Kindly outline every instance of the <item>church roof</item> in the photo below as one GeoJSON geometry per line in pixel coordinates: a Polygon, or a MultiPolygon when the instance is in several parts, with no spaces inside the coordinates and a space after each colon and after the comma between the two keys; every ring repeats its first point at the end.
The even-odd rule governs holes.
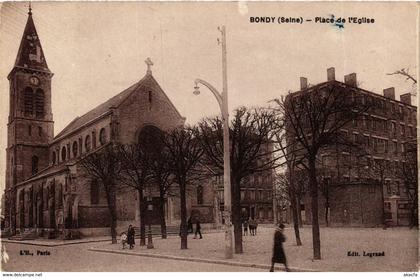
{"type": "MultiPolygon", "coordinates": [[[[167,97],[157,82],[154,78],[153,75],[148,73],[139,81],[123,91],[81,116],[76,118],[71,122],[59,133],[55,136],[54,141],[56,141],[77,130],[81,127],[110,112],[110,108],[117,108],[134,92],[147,83],[148,85],[152,84],[155,86],[167,97]]],[[[168,99],[171,104],[180,117],[182,117],[169,99],[168,99]]]]}
{"type": "Polygon", "coordinates": [[[119,106],[121,102],[125,99],[143,83],[143,81],[147,76],[138,82],[101,104],[96,107],[83,115],[77,117],[72,121],[59,133],[55,136],[54,141],[76,130],[80,127],[93,120],[103,115],[108,112],[109,112],[110,108],[117,107],[119,106]]]}
{"type": "Polygon", "coordinates": [[[26,68],[31,69],[38,70],[50,73],[43,51],[39,37],[36,30],[32,15],[31,8],[28,13],[28,17],[27,22],[25,27],[16,59],[14,67],[26,68]]]}

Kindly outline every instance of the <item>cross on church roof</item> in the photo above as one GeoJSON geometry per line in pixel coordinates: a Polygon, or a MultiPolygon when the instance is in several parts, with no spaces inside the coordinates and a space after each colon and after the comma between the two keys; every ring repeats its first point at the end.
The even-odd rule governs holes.
{"type": "Polygon", "coordinates": [[[147,74],[152,74],[151,66],[152,67],[154,65],[150,58],[148,57],[145,61],[145,62],[147,66],[147,74]]]}

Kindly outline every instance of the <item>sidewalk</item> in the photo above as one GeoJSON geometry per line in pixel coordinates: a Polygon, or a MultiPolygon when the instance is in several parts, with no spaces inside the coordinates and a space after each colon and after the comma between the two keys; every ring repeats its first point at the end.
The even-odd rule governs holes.
{"type": "MultiPolygon", "coordinates": [[[[295,245],[294,233],[292,228],[286,228],[285,233],[287,240],[284,245],[289,264],[293,271],[417,271],[418,243],[418,230],[412,230],[400,228],[386,230],[373,228],[321,228],[321,248],[322,260],[312,261],[312,250],[311,227],[300,228],[303,245],[299,247],[295,245]],[[374,257],[363,256],[363,252],[384,252],[386,256],[374,257]],[[359,252],[361,256],[348,256],[349,251],[359,252]]],[[[144,246],[140,248],[138,239],[134,250],[122,249],[121,244],[113,245],[108,242],[100,243],[88,250],[123,255],[134,255],[220,264],[224,264],[266,269],[270,267],[274,229],[261,227],[257,236],[244,236],[243,248],[245,253],[235,256],[230,260],[224,260],[224,233],[213,233],[203,234],[204,239],[193,239],[193,235],[188,237],[188,250],[181,250],[179,237],[170,237],[165,240],[158,238],[153,239],[155,249],[148,249],[144,246]]],[[[277,270],[283,270],[281,264],[277,270]]]]}
{"type": "Polygon", "coordinates": [[[78,244],[86,243],[101,242],[111,242],[111,237],[109,236],[98,236],[100,237],[95,237],[79,239],[71,240],[48,239],[43,238],[39,238],[32,240],[10,240],[6,238],[1,238],[1,243],[7,243],[18,244],[31,245],[40,246],[51,247],[67,245],[78,244]]]}

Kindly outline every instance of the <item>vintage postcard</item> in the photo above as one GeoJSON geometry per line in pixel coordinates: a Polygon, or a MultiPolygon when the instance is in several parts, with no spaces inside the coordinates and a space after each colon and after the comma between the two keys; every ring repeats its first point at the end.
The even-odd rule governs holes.
{"type": "Polygon", "coordinates": [[[0,135],[1,269],[4,273],[41,272],[245,272],[249,271],[336,272],[405,272],[406,276],[417,276],[419,262],[418,245],[418,175],[417,150],[418,118],[419,4],[415,2],[104,2],[31,2],[0,2],[0,135]]]}

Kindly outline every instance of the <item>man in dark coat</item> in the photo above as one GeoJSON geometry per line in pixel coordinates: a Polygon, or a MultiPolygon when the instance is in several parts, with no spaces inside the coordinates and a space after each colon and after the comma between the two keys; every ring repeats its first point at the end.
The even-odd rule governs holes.
{"type": "Polygon", "coordinates": [[[131,225],[129,225],[127,233],[127,242],[129,245],[129,249],[132,249],[134,247],[135,241],[135,231],[133,226],[131,225]]]}
{"type": "Polygon", "coordinates": [[[279,224],[279,225],[275,232],[274,237],[274,243],[272,261],[270,272],[274,272],[274,264],[277,263],[281,263],[285,265],[285,267],[286,271],[290,271],[287,265],[287,262],[285,253],[283,247],[283,242],[285,241],[285,237],[283,233],[284,228],[284,224],[279,224]]]}
{"type": "Polygon", "coordinates": [[[200,222],[198,218],[196,221],[196,229],[194,237],[195,240],[198,233],[200,235],[199,239],[202,239],[201,228],[200,222]]]}

